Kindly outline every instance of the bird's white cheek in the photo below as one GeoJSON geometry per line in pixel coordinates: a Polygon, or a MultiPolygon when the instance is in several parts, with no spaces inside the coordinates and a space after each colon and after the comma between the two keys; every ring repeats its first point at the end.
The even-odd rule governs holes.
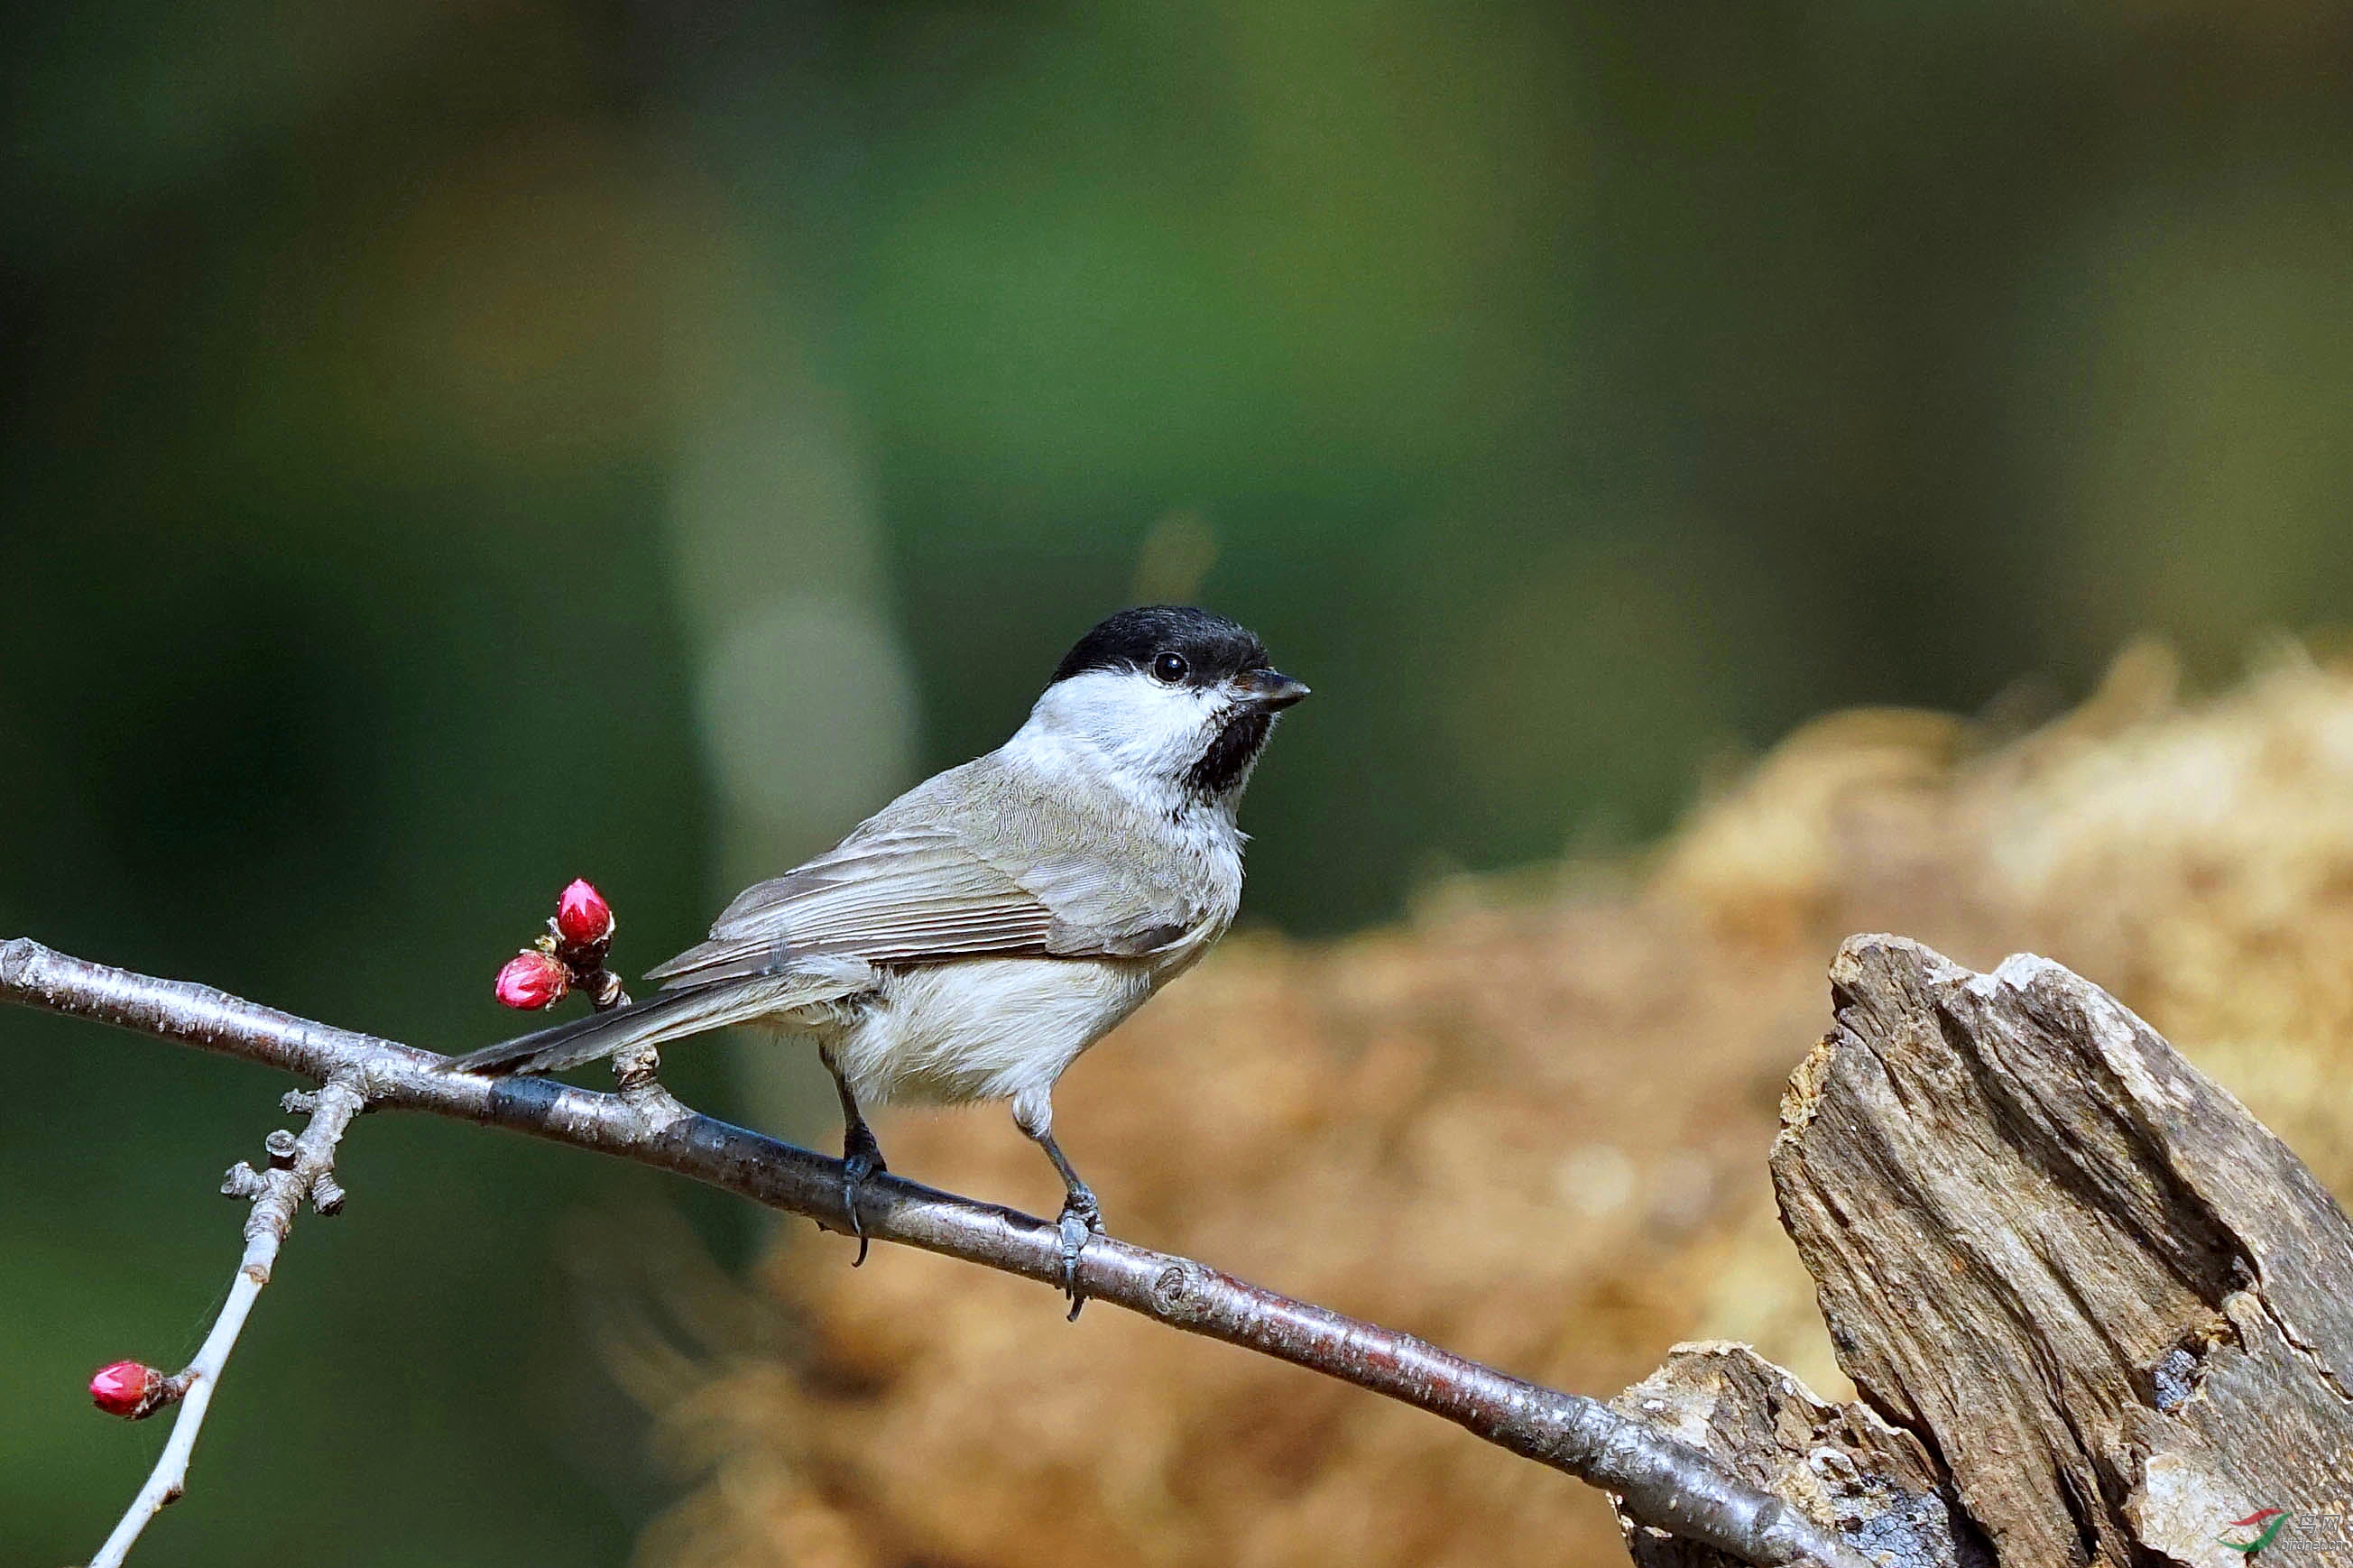
{"type": "Polygon", "coordinates": [[[1195,688],[1165,686],[1140,673],[1093,671],[1058,683],[1039,700],[1031,723],[1085,740],[1119,772],[1141,783],[1176,780],[1198,757],[1214,728],[1217,700],[1213,694],[1195,688]]]}
{"type": "Polygon", "coordinates": [[[1213,728],[1205,694],[1181,690],[1163,695],[1159,700],[1141,705],[1137,721],[1125,733],[1124,744],[1114,743],[1124,761],[1138,773],[1155,778],[1170,778],[1181,775],[1203,752],[1213,728]]]}

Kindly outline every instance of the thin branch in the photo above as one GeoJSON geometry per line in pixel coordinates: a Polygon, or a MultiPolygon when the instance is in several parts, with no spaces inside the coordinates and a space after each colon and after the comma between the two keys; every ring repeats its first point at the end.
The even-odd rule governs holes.
{"type": "MultiPolygon", "coordinates": [[[[194,1361],[168,1382],[179,1403],[171,1436],[145,1483],[89,1567],[120,1568],[149,1521],[185,1492],[189,1461],[220,1376],[259,1294],[270,1279],[275,1258],[306,1195],[324,1213],[333,1213],[342,1201],[332,1174],[338,1142],[353,1117],[364,1107],[356,1063],[330,1071],[316,1095],[288,1095],[289,1109],[308,1110],[311,1119],[302,1135],[290,1138],[284,1155],[265,1176],[241,1164],[232,1168],[223,1192],[253,1197],[244,1230],[245,1249],[221,1311],[194,1361]]],[[[0,971],[8,971],[17,942],[0,947],[0,971]]]]}
{"type": "MultiPolygon", "coordinates": [[[[1814,1563],[1868,1568],[1855,1550],[1788,1503],[1736,1479],[1708,1456],[1589,1399],[1529,1384],[1408,1335],[1264,1289],[1192,1260],[1098,1236],[1086,1246],[1078,1272],[1082,1292],[1158,1321],[1306,1367],[1450,1419],[1493,1444],[1618,1494],[1639,1521],[1757,1564],[1814,1563]]],[[[156,979],[63,955],[22,937],[0,944],[0,999],[95,1020],[357,1089],[372,1109],[411,1109],[496,1126],[675,1173],[849,1234],[839,1162],[691,1111],[652,1082],[608,1094],[536,1079],[494,1079],[447,1072],[437,1054],[306,1020],[194,984],[156,979]]],[[[1059,1286],[1062,1271],[1057,1227],[1035,1217],[889,1176],[869,1179],[860,1189],[860,1214],[867,1235],[1059,1286]]]]}

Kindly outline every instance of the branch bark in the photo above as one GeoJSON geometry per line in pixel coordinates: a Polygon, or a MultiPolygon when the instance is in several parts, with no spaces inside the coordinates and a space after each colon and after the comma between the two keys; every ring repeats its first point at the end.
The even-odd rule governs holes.
{"type": "MultiPolygon", "coordinates": [[[[145,1482],[89,1568],[120,1568],[150,1521],[185,1492],[189,1461],[221,1374],[261,1289],[269,1282],[278,1253],[301,1202],[308,1196],[323,1214],[336,1212],[342,1199],[332,1175],[337,1144],[352,1119],[364,1107],[353,1069],[343,1067],[329,1075],[315,1096],[289,1095],[289,1109],[307,1110],[311,1121],[282,1163],[264,1176],[241,1164],[232,1169],[223,1192],[253,1199],[244,1229],[244,1252],[219,1314],[194,1360],[171,1381],[178,1394],[172,1435],[145,1482]]],[[[7,968],[6,952],[0,948],[0,972],[7,968]]]]}
{"type": "MultiPolygon", "coordinates": [[[[1443,1416],[1493,1444],[1611,1491],[1641,1523],[1759,1565],[1807,1563],[1863,1568],[1865,1560],[1840,1537],[1781,1500],[1732,1475],[1708,1455],[1591,1399],[1535,1385],[1401,1333],[1260,1288],[1192,1260],[1098,1236],[1086,1246],[1078,1273],[1083,1293],[1173,1327],[1267,1354],[1443,1416]]],[[[607,1094],[535,1079],[493,1079],[448,1072],[436,1053],[312,1022],[191,983],[158,979],[70,957],[21,937],[0,943],[0,1000],[87,1018],[353,1088],[375,1109],[415,1110],[498,1127],[679,1173],[848,1234],[839,1162],[692,1112],[651,1081],[607,1094]]],[[[863,1184],[860,1209],[866,1234],[1059,1287],[1062,1268],[1056,1226],[1029,1215],[885,1175],[863,1184]]]]}

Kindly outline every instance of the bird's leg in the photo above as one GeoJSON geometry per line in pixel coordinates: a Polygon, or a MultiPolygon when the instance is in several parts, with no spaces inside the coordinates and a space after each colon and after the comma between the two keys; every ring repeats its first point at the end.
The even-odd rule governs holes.
{"type": "Polygon", "coordinates": [[[844,1119],[844,1152],[843,1199],[853,1235],[858,1238],[859,1249],[852,1268],[860,1266],[866,1258],[870,1243],[858,1210],[859,1187],[869,1178],[888,1170],[875,1137],[860,1113],[852,1089],[829,1049],[820,1047],[820,1058],[835,1082],[844,1119]]]}
{"type": "Polygon", "coordinates": [[[1078,1262],[1087,1238],[1103,1229],[1098,1203],[1091,1189],[1078,1175],[1050,1132],[1038,1140],[1065,1182],[1067,1194],[1059,1217],[1059,1226],[1064,1289],[1071,1302],[1069,1320],[1075,1321],[1084,1302],[1077,1279],[1078,1262]]]}
{"type": "Polygon", "coordinates": [[[1070,1320],[1075,1321],[1084,1302],[1077,1281],[1077,1268],[1086,1239],[1103,1230],[1099,1204],[1088,1184],[1080,1177],[1052,1135],[1050,1105],[1016,1100],[1015,1118],[1021,1130],[1043,1149],[1065,1184],[1066,1196],[1059,1219],[1062,1287],[1071,1302],[1070,1320]]]}

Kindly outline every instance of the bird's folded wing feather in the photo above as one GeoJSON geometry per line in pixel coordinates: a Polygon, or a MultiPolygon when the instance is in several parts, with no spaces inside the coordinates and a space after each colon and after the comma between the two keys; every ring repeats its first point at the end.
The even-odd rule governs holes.
{"type": "Polygon", "coordinates": [[[1200,920],[1181,890],[1162,888],[1138,871],[1131,846],[1109,827],[1056,851],[1045,851],[1021,826],[1037,823],[1050,808],[1048,784],[1015,773],[994,755],[937,777],[894,803],[833,849],[785,875],[747,889],[718,917],[706,941],[649,973],[670,985],[698,984],[767,972],[807,957],[852,957],[875,963],[916,963],[977,955],[1125,956],[1149,952],[1183,938],[1200,920]],[[954,810],[930,798],[956,789],[954,810]]]}
{"type": "Polygon", "coordinates": [[[649,973],[651,979],[697,984],[760,973],[801,956],[851,956],[880,963],[982,953],[1044,952],[1055,921],[1051,910],[1006,873],[973,853],[950,832],[918,828],[889,830],[854,838],[787,874],[748,888],[718,917],[707,940],[649,973]]]}

